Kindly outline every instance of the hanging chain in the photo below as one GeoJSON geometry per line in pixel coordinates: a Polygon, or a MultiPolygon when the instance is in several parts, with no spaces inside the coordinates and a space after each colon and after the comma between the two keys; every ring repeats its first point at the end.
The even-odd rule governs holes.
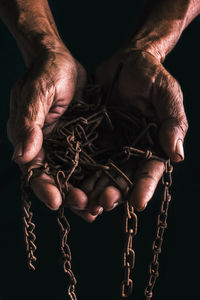
{"type": "Polygon", "coordinates": [[[135,252],[133,249],[133,236],[135,236],[137,232],[137,216],[134,212],[134,207],[131,205],[126,201],[125,204],[125,210],[124,214],[125,218],[124,217],[125,222],[124,226],[125,230],[125,242],[122,262],[123,260],[124,275],[124,279],[122,282],[121,289],[121,293],[122,297],[127,297],[132,293],[133,285],[133,281],[130,277],[131,275],[131,271],[134,267],[135,263],[135,252]]]}
{"type": "Polygon", "coordinates": [[[35,268],[34,264],[37,259],[33,252],[35,252],[37,248],[35,244],[36,236],[34,233],[35,225],[32,220],[33,214],[31,211],[31,201],[27,199],[29,195],[24,186],[22,184],[22,191],[23,211],[23,218],[22,218],[24,226],[24,236],[26,248],[27,255],[28,261],[28,265],[29,269],[34,270],[35,270],[35,268]]]}
{"type": "Polygon", "coordinates": [[[77,298],[75,292],[76,279],[71,268],[71,261],[72,257],[71,256],[71,252],[67,241],[68,235],[70,231],[70,226],[64,214],[64,207],[62,206],[59,210],[57,221],[60,227],[61,243],[61,250],[63,261],[63,267],[64,273],[68,275],[69,279],[68,291],[68,295],[70,298],[70,300],[76,300],[77,298]]]}
{"type": "MultiPolygon", "coordinates": [[[[71,178],[78,181],[84,178],[84,172],[92,169],[95,170],[101,169],[112,181],[114,185],[118,186],[117,176],[120,175],[127,182],[127,188],[123,190],[119,187],[125,200],[129,191],[133,184],[123,171],[111,160],[102,162],[98,160],[98,153],[107,153],[107,149],[98,149],[94,143],[98,137],[97,129],[104,119],[111,130],[113,130],[113,125],[108,112],[105,107],[101,108],[97,107],[97,111],[92,113],[81,103],[77,105],[78,109],[82,108],[84,117],[78,117],[71,120],[72,113],[67,116],[70,118],[60,123],[60,127],[55,128],[55,134],[46,139],[45,150],[48,158],[46,164],[38,163],[30,168],[26,175],[22,189],[22,196],[24,205],[23,214],[26,247],[28,255],[28,264],[30,269],[35,270],[34,263],[36,260],[34,253],[37,249],[34,242],[36,238],[34,231],[35,226],[32,220],[31,203],[28,199],[28,195],[25,188],[29,186],[30,178],[46,173],[54,178],[61,193],[63,204],[68,192],[68,184],[71,178]],[[84,115],[84,109],[86,109],[86,115],[84,115]]],[[[159,265],[158,258],[162,246],[164,231],[167,225],[167,218],[169,203],[171,199],[169,192],[169,188],[172,183],[172,167],[169,160],[163,159],[153,153],[149,150],[144,151],[140,149],[132,147],[145,136],[150,145],[152,145],[152,140],[149,131],[150,127],[156,127],[155,123],[143,124],[141,120],[137,117],[132,116],[131,121],[138,126],[140,132],[131,146],[126,146],[122,152],[116,153],[116,149],[112,146],[109,150],[120,160],[120,156],[125,156],[127,161],[131,156],[140,157],[147,160],[152,159],[162,161],[165,165],[165,170],[163,174],[162,181],[164,188],[164,192],[160,212],[158,216],[156,237],[153,243],[153,259],[149,269],[149,280],[145,292],[145,300],[150,300],[152,297],[152,291],[158,276],[158,271],[159,265]]],[[[134,211],[134,207],[127,201],[125,201],[124,228],[125,228],[125,244],[123,252],[123,257],[124,279],[121,286],[121,293],[122,297],[128,297],[132,292],[133,286],[132,273],[135,263],[135,253],[133,249],[133,238],[137,232],[137,216],[134,211]]],[[[75,292],[76,279],[71,268],[71,252],[68,243],[68,235],[70,231],[70,226],[64,214],[64,206],[62,205],[58,212],[57,221],[60,228],[61,240],[61,250],[63,261],[63,267],[64,273],[68,275],[69,282],[68,287],[68,295],[71,300],[77,300],[75,292]]],[[[120,120],[125,122],[130,122],[130,118],[125,114],[117,110],[112,112],[114,115],[120,113],[120,120]]]]}
{"type": "MultiPolygon", "coordinates": [[[[169,204],[171,200],[171,196],[169,192],[169,189],[172,184],[172,175],[173,167],[170,162],[170,160],[165,160],[154,154],[149,150],[144,151],[133,147],[124,147],[124,152],[127,156],[128,160],[132,155],[139,157],[142,157],[147,160],[151,159],[155,159],[164,162],[165,168],[162,178],[163,192],[160,211],[157,218],[157,225],[156,236],[153,242],[152,249],[153,254],[153,258],[151,263],[149,267],[149,276],[148,283],[145,289],[144,295],[146,300],[150,300],[153,295],[153,289],[157,279],[159,275],[159,263],[158,259],[160,254],[163,241],[164,232],[167,226],[167,221],[169,204]]],[[[122,281],[121,296],[124,297],[128,297],[132,293],[133,285],[133,281],[130,277],[131,271],[134,267],[135,261],[135,253],[132,247],[133,245],[133,236],[135,236],[137,232],[137,216],[134,212],[134,208],[126,200],[125,205],[125,211],[124,218],[125,222],[124,226],[125,230],[125,244],[122,261],[124,269],[124,280],[122,281]]]]}
{"type": "Polygon", "coordinates": [[[149,280],[144,292],[145,300],[149,300],[152,298],[153,294],[152,290],[153,290],[156,281],[159,274],[158,269],[159,271],[159,263],[158,259],[160,252],[161,254],[161,249],[163,241],[164,232],[167,227],[167,221],[169,204],[171,200],[171,196],[169,192],[169,189],[172,184],[172,174],[173,168],[169,160],[168,159],[165,163],[165,170],[162,177],[162,182],[164,190],[163,192],[163,196],[161,204],[160,213],[158,214],[157,223],[157,227],[156,236],[152,246],[153,258],[151,263],[149,267],[149,280]]]}
{"type": "MultiPolygon", "coordinates": [[[[62,256],[63,264],[63,269],[64,273],[68,275],[68,288],[67,292],[70,299],[71,300],[77,300],[77,298],[75,292],[75,286],[77,282],[71,267],[71,261],[72,259],[71,252],[70,248],[68,244],[68,235],[70,231],[70,226],[68,221],[64,213],[64,206],[62,205],[59,209],[57,218],[57,222],[59,226],[60,230],[60,248],[62,256]]],[[[61,171],[58,171],[57,176],[57,184],[59,188],[63,201],[63,203],[65,199],[68,191],[68,178],[66,179],[65,173],[61,171]]],[[[76,165],[76,161],[75,159],[74,165],[76,165]]]]}
{"type": "Polygon", "coordinates": [[[44,164],[39,161],[38,160],[35,164],[28,168],[27,173],[26,175],[22,176],[21,182],[22,198],[22,206],[23,210],[22,217],[24,232],[24,236],[26,248],[28,262],[28,266],[30,270],[35,270],[35,268],[34,263],[35,263],[37,259],[34,253],[37,249],[36,245],[35,244],[36,236],[34,232],[35,226],[34,222],[32,221],[33,213],[31,210],[32,201],[29,199],[30,193],[30,179],[38,176],[43,173],[49,174],[49,169],[47,164],[44,164]]]}

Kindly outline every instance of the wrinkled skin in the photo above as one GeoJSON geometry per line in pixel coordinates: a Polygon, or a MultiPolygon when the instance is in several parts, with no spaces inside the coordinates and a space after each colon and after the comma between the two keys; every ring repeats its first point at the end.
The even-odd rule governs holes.
{"type": "MultiPolygon", "coordinates": [[[[8,136],[20,155],[16,156],[16,150],[13,158],[20,166],[23,171],[28,165],[33,164],[38,160],[43,160],[45,155],[42,149],[43,134],[50,131],[67,108],[72,98],[80,97],[81,91],[86,83],[86,74],[82,66],[73,59],[67,51],[60,53],[49,53],[44,57],[39,58],[14,86],[11,96],[11,111],[8,123],[8,136]]],[[[135,51],[130,52],[123,50],[97,68],[95,76],[96,82],[106,89],[110,86],[118,64],[123,59],[124,63],[111,100],[112,105],[127,107],[127,110],[137,108],[146,116],[158,121],[160,125],[159,138],[162,149],[174,162],[182,161],[184,157],[183,149],[178,141],[183,141],[187,130],[187,122],[184,110],[182,93],[178,82],[170,75],[156,58],[147,52],[135,51]]],[[[92,222],[104,210],[111,210],[122,202],[121,192],[113,186],[106,175],[97,172],[86,179],[79,188],[70,186],[69,193],[65,205],[70,208],[88,222],[92,222]]],[[[129,199],[139,211],[144,209],[153,194],[164,169],[163,163],[156,161],[150,160],[140,165],[135,171],[134,163],[123,166],[124,171],[135,181],[134,190],[129,194],[129,199]]],[[[44,202],[49,208],[54,210],[58,209],[62,202],[60,194],[52,178],[43,173],[40,177],[31,180],[31,187],[40,200],[44,202]]],[[[124,182],[119,178],[119,183],[123,186],[124,182]]]]}
{"type": "MultiPolygon", "coordinates": [[[[28,166],[44,159],[44,152],[42,148],[43,138],[43,134],[50,132],[56,123],[67,108],[73,98],[81,97],[81,92],[86,82],[86,73],[83,67],[70,55],[68,50],[64,48],[58,52],[48,52],[44,53],[35,60],[27,71],[15,84],[11,92],[10,111],[10,115],[7,126],[8,136],[15,149],[13,156],[13,160],[19,165],[24,173],[28,166]]],[[[36,195],[51,209],[57,209],[61,204],[61,197],[59,192],[54,183],[53,179],[44,174],[37,178],[31,181],[31,186],[36,195]]]]}
{"type": "MultiPolygon", "coordinates": [[[[184,154],[182,145],[188,126],[183,104],[183,95],[179,83],[173,78],[156,58],[149,53],[142,51],[133,51],[129,52],[124,50],[116,54],[97,69],[96,74],[96,82],[106,89],[110,86],[119,63],[123,60],[123,66],[111,100],[112,105],[126,107],[128,111],[137,108],[147,117],[157,121],[160,125],[159,132],[159,141],[163,151],[173,162],[178,162],[184,160],[184,154]]],[[[152,197],[164,170],[164,163],[154,160],[142,162],[136,170],[134,164],[128,163],[127,166],[123,166],[123,170],[134,180],[134,188],[129,195],[129,200],[135,207],[139,211],[143,210],[152,197]]],[[[112,210],[116,205],[121,203],[122,199],[120,191],[113,186],[106,175],[100,175],[94,180],[91,176],[91,182],[88,178],[87,184],[83,184],[82,189],[87,191],[91,211],[97,211],[97,204],[105,210],[112,210]]],[[[92,217],[89,212],[79,212],[79,215],[90,220],[94,220],[94,216],[92,217]]],[[[119,182],[123,185],[123,180],[119,178],[119,182]]]]}

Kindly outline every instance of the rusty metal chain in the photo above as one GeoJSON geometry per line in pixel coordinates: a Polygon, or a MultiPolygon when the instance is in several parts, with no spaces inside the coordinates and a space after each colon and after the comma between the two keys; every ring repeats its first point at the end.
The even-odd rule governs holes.
{"type": "MultiPolygon", "coordinates": [[[[60,230],[60,248],[62,256],[63,265],[63,269],[64,273],[68,275],[68,287],[67,292],[70,299],[71,300],[76,300],[77,298],[75,292],[75,286],[77,282],[71,267],[71,263],[72,257],[70,248],[68,244],[68,235],[70,231],[70,226],[64,212],[64,206],[62,205],[59,209],[57,217],[57,222],[59,226],[60,230]]],[[[57,184],[59,188],[63,201],[64,201],[68,191],[68,178],[66,179],[65,173],[61,171],[58,171],[57,176],[57,184]]],[[[76,159],[73,166],[77,165],[76,159]]],[[[72,169],[71,171],[69,174],[72,174],[72,169]]],[[[78,152],[78,148],[76,147],[76,148],[78,152]]]]}
{"type": "Polygon", "coordinates": [[[35,225],[32,220],[33,214],[31,211],[31,202],[29,199],[29,194],[28,194],[23,185],[22,190],[23,210],[23,218],[22,218],[24,225],[24,236],[26,248],[27,255],[28,261],[28,265],[29,269],[34,270],[35,270],[35,268],[34,263],[35,263],[37,259],[34,253],[35,252],[37,248],[35,244],[36,236],[34,233],[35,225]]]}
{"type": "Polygon", "coordinates": [[[131,272],[134,268],[135,262],[135,252],[133,249],[133,237],[136,235],[137,231],[137,216],[134,211],[134,207],[127,202],[126,200],[125,205],[124,219],[125,242],[122,261],[124,270],[124,280],[122,281],[121,290],[121,296],[123,297],[127,297],[132,293],[133,287],[133,281],[131,278],[131,272]]]}
{"type": "Polygon", "coordinates": [[[66,218],[64,212],[64,207],[62,206],[59,210],[57,221],[60,227],[61,243],[61,250],[63,261],[63,269],[64,273],[68,275],[69,280],[68,289],[68,294],[70,298],[70,300],[76,300],[77,298],[75,292],[76,279],[73,272],[71,268],[71,260],[72,258],[70,248],[67,241],[69,232],[70,232],[70,227],[69,223],[66,218]]]}
{"type": "MultiPolygon", "coordinates": [[[[28,264],[30,269],[35,270],[34,264],[36,260],[34,253],[36,250],[34,228],[36,227],[32,221],[31,202],[27,191],[31,178],[36,177],[43,173],[46,173],[54,178],[56,184],[59,189],[64,203],[68,193],[69,183],[77,183],[84,179],[89,172],[101,169],[103,173],[107,175],[115,186],[121,190],[125,203],[124,224],[125,242],[122,261],[124,272],[124,279],[121,286],[121,297],[127,297],[132,293],[133,285],[132,273],[135,265],[135,252],[133,248],[133,238],[137,232],[137,216],[132,205],[126,201],[127,195],[133,185],[132,181],[126,175],[118,166],[125,158],[126,162],[132,156],[148,160],[153,159],[162,161],[165,165],[165,170],[162,179],[162,183],[164,187],[164,192],[160,212],[158,216],[156,237],[153,243],[153,259],[149,269],[149,280],[145,292],[145,300],[150,300],[152,297],[152,291],[158,276],[158,271],[159,265],[158,258],[162,244],[164,231],[168,223],[166,223],[170,199],[169,188],[172,183],[172,167],[169,160],[164,159],[147,148],[148,144],[152,147],[154,143],[151,131],[157,129],[157,124],[148,121],[144,118],[111,107],[108,109],[102,104],[99,98],[96,105],[87,105],[82,102],[76,102],[68,109],[69,113],[61,118],[60,123],[54,129],[53,133],[44,139],[44,146],[46,153],[46,163],[39,162],[29,168],[26,175],[23,179],[22,192],[22,196],[24,207],[24,212],[23,216],[26,248],[28,255],[28,264]],[[104,122],[109,130],[123,130],[119,133],[120,138],[117,145],[113,145],[109,148],[99,148],[97,143],[99,135],[98,129],[103,123],[104,122]],[[124,190],[120,187],[117,180],[120,175],[128,186],[124,190]],[[122,145],[127,145],[125,138],[129,141],[128,146],[121,148],[121,140],[123,140],[122,145]],[[118,120],[114,125],[113,120],[118,120]],[[132,128],[135,129],[133,134],[132,128]]],[[[63,268],[64,272],[68,277],[68,285],[67,294],[71,300],[77,300],[75,292],[76,280],[71,267],[71,252],[68,243],[68,235],[70,231],[70,226],[64,212],[64,206],[62,205],[58,212],[57,220],[60,230],[60,248],[63,260],[63,268]]]]}
{"type": "MultiPolygon", "coordinates": [[[[150,300],[153,295],[153,289],[157,279],[159,275],[159,263],[158,258],[161,251],[163,240],[164,232],[167,226],[167,221],[169,204],[171,200],[171,196],[169,192],[169,189],[172,184],[172,174],[173,168],[169,160],[164,159],[154,154],[149,150],[144,151],[133,147],[124,147],[124,153],[127,155],[128,159],[132,156],[142,157],[147,160],[150,159],[154,159],[164,162],[165,168],[162,178],[163,192],[160,211],[157,218],[157,225],[156,236],[152,246],[153,256],[152,262],[149,267],[149,276],[148,283],[145,289],[144,295],[146,300],[150,300]]],[[[135,253],[132,247],[133,237],[137,232],[137,216],[134,212],[134,208],[127,202],[125,204],[125,212],[124,216],[125,222],[125,245],[123,255],[122,263],[125,270],[124,276],[124,280],[122,282],[121,297],[128,297],[132,292],[133,286],[133,282],[130,277],[131,271],[134,267],[135,261],[135,253]]]]}
{"type": "Polygon", "coordinates": [[[26,176],[22,176],[21,183],[22,196],[23,212],[22,218],[24,226],[24,236],[26,248],[28,262],[28,266],[30,270],[35,270],[35,268],[34,263],[35,263],[37,259],[34,253],[37,249],[36,245],[35,244],[36,236],[34,232],[35,226],[34,222],[32,221],[33,213],[31,210],[31,207],[32,203],[30,199],[29,201],[30,191],[29,184],[31,178],[37,176],[42,173],[44,172],[48,173],[48,169],[47,165],[43,165],[41,162],[36,162],[35,165],[28,168],[26,176]]]}
{"type": "Polygon", "coordinates": [[[172,184],[172,174],[173,168],[169,160],[168,159],[165,163],[165,170],[162,177],[162,183],[164,191],[163,192],[163,196],[162,198],[160,211],[157,218],[157,227],[155,239],[152,246],[153,258],[151,263],[149,267],[149,280],[144,292],[145,300],[149,300],[153,297],[153,292],[152,292],[158,276],[159,276],[159,263],[158,259],[161,252],[162,242],[163,244],[163,238],[165,230],[167,227],[167,221],[169,204],[171,200],[171,196],[169,192],[169,189],[172,184]]]}

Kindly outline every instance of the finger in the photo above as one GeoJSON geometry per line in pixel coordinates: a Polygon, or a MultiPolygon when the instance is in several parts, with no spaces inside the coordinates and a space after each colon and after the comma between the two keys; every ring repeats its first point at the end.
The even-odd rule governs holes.
{"type": "Polygon", "coordinates": [[[112,186],[107,186],[104,191],[100,194],[98,201],[99,205],[102,206],[105,211],[109,211],[113,209],[122,202],[121,192],[116,187],[112,186]]]}
{"type": "Polygon", "coordinates": [[[75,209],[71,208],[71,209],[75,214],[79,216],[87,222],[91,223],[92,222],[96,220],[94,219],[96,219],[98,215],[95,215],[95,216],[90,213],[89,211],[85,210],[86,211],[82,210],[83,211],[75,209]]]}
{"type": "Polygon", "coordinates": [[[96,214],[102,207],[99,203],[99,198],[100,194],[104,191],[106,187],[109,183],[109,179],[106,175],[102,175],[95,183],[95,184],[92,191],[88,194],[88,210],[91,214],[95,216],[96,214]]]}
{"type": "Polygon", "coordinates": [[[138,168],[134,177],[134,184],[133,188],[128,197],[128,201],[133,204],[136,210],[140,211],[144,210],[146,206],[152,197],[159,181],[163,173],[164,169],[164,165],[162,162],[155,160],[147,160],[149,161],[144,161],[138,168]]]}
{"type": "MultiPolygon", "coordinates": [[[[34,193],[46,206],[52,210],[57,210],[60,206],[62,204],[62,200],[61,195],[58,189],[52,176],[47,175],[46,173],[42,173],[40,176],[36,177],[31,177],[30,182],[30,186],[34,193]]],[[[39,167],[43,164],[45,156],[45,153],[43,149],[41,149],[37,156],[29,164],[25,165],[20,165],[19,163],[19,166],[23,174],[26,174],[28,168],[33,167],[39,167]]]]}
{"type": "Polygon", "coordinates": [[[106,175],[102,175],[96,184],[93,191],[89,195],[89,204],[90,204],[89,208],[91,213],[95,213],[95,210],[100,207],[104,207],[102,208],[106,211],[109,211],[113,209],[123,201],[122,197],[123,191],[125,191],[127,187],[127,183],[123,177],[119,176],[115,176],[114,180],[117,187],[113,186],[113,181],[106,175]]]}
{"type": "Polygon", "coordinates": [[[184,110],[183,101],[183,95],[180,86],[176,80],[163,68],[163,70],[157,77],[154,85],[153,86],[153,95],[152,99],[155,110],[158,118],[161,123],[159,134],[160,143],[166,155],[176,162],[182,161],[184,158],[184,154],[183,143],[188,127],[186,115],[184,110]]]}
{"type": "MultiPolygon", "coordinates": [[[[95,172],[92,175],[83,180],[83,181],[80,186],[79,186],[81,190],[85,192],[88,196],[87,210],[91,215],[96,217],[99,213],[103,211],[103,209],[98,203],[97,198],[98,200],[98,195],[101,189],[103,189],[104,185],[103,181],[102,180],[98,181],[101,177],[102,171],[100,170],[95,172]]],[[[107,178],[105,184],[108,182],[107,178]]],[[[84,213],[84,217],[85,219],[85,215],[84,213]]],[[[90,215],[89,220],[91,217],[90,215]]]]}
{"type": "Polygon", "coordinates": [[[86,194],[81,189],[74,187],[73,186],[69,184],[68,193],[64,204],[67,208],[68,207],[78,210],[82,210],[86,209],[86,208],[88,204],[88,199],[86,194]]]}
{"type": "MultiPolygon", "coordinates": [[[[32,128],[26,129],[26,132],[23,132],[23,134],[19,140],[16,139],[16,141],[14,144],[14,150],[12,158],[12,160],[19,164],[25,164],[30,162],[33,158],[37,156],[37,155],[41,149],[43,141],[43,135],[42,130],[40,126],[35,126],[32,128]]],[[[9,122],[8,125],[9,127],[9,122]]]]}
{"type": "Polygon", "coordinates": [[[44,125],[45,117],[53,100],[53,96],[52,95],[47,99],[42,90],[35,84],[31,84],[26,80],[24,89],[23,86],[23,78],[15,86],[11,92],[10,111],[10,116],[7,124],[8,134],[9,138],[14,146],[14,151],[12,159],[16,162],[21,164],[25,164],[31,161],[39,152],[42,146],[43,140],[42,126],[44,125]],[[47,101],[49,99],[48,105],[49,107],[47,107],[47,101]]]}
{"type": "Polygon", "coordinates": [[[34,193],[46,206],[52,210],[58,210],[62,203],[62,198],[58,188],[57,187],[53,178],[48,175],[44,173],[39,176],[34,178],[30,180],[30,185],[34,193]]]}
{"type": "MultiPolygon", "coordinates": [[[[46,206],[52,210],[55,210],[60,209],[59,208],[62,203],[62,198],[59,190],[57,187],[53,178],[45,173],[44,173],[39,176],[32,179],[30,183],[32,189],[35,194],[46,206]]],[[[69,185],[68,193],[66,198],[65,201],[64,206],[67,207],[73,208],[77,210],[84,210],[87,206],[88,202],[87,201],[87,195],[81,190],[77,188],[75,188],[71,185],[69,185]]]]}
{"type": "MultiPolygon", "coordinates": [[[[35,194],[46,206],[52,210],[55,210],[60,209],[59,208],[62,203],[62,198],[60,192],[55,183],[55,181],[51,175],[50,177],[47,173],[42,173],[40,176],[31,178],[30,183],[30,185],[32,189],[35,194]]],[[[78,188],[74,188],[70,183],[68,186],[68,192],[64,205],[68,207],[73,207],[77,209],[84,209],[87,205],[87,197],[85,193],[79,189],[78,188]]],[[[32,162],[28,164],[29,169],[32,166],[37,166],[39,161],[40,165],[43,163],[45,155],[43,148],[32,162]]],[[[20,166],[23,172],[24,172],[26,167],[22,165],[20,166]]]]}
{"type": "Polygon", "coordinates": [[[113,175],[112,172],[110,173],[113,179],[110,179],[109,184],[107,184],[107,186],[99,196],[98,203],[103,207],[105,211],[109,211],[113,209],[118,205],[125,201],[127,190],[132,184],[131,180],[133,177],[134,169],[135,171],[137,163],[134,159],[130,159],[129,161],[123,163],[120,167],[121,171],[125,172],[126,180],[125,177],[121,174],[117,174],[113,175]]]}
{"type": "Polygon", "coordinates": [[[88,194],[93,191],[94,188],[97,181],[100,177],[102,173],[102,171],[96,171],[92,173],[92,175],[83,180],[83,182],[79,185],[81,186],[79,186],[81,190],[82,190],[87,194],[88,194]]]}

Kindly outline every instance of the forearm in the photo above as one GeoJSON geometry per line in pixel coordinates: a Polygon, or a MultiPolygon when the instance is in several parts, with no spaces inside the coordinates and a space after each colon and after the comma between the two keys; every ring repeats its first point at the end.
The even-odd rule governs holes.
{"type": "Polygon", "coordinates": [[[28,66],[40,52],[45,51],[51,49],[51,50],[58,49],[64,47],[60,37],[55,23],[48,4],[48,0],[0,0],[0,16],[4,23],[5,23],[16,40],[19,47],[28,66]]]}
{"type": "Polygon", "coordinates": [[[142,18],[142,21],[135,32],[131,35],[131,48],[143,49],[151,53],[155,56],[162,62],[168,53],[172,50],[179,39],[183,31],[187,26],[200,12],[200,0],[149,0],[144,14],[142,18]]]}

